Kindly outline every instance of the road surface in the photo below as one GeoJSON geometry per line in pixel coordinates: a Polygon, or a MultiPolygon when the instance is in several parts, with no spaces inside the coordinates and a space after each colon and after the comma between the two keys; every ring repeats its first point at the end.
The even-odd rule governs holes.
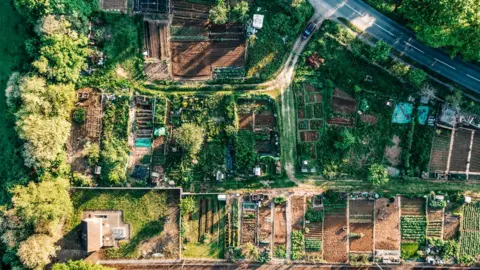
{"type": "Polygon", "coordinates": [[[329,12],[334,9],[333,16],[346,18],[352,23],[362,29],[367,33],[376,38],[384,41],[407,57],[433,71],[475,92],[480,94],[480,68],[470,63],[464,62],[457,58],[452,59],[442,51],[434,48],[428,47],[415,39],[415,34],[411,31],[385,16],[367,4],[360,0],[309,0],[317,12],[329,12]]]}

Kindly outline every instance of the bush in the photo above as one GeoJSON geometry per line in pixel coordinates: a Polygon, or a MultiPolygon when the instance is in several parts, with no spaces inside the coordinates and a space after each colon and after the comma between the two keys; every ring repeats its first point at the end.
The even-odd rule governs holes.
{"type": "Polygon", "coordinates": [[[196,204],[196,202],[193,197],[189,196],[188,197],[182,198],[180,202],[181,215],[184,216],[191,214],[195,210],[196,204]]]}
{"type": "Polygon", "coordinates": [[[217,24],[223,24],[227,23],[228,19],[228,14],[229,10],[224,0],[217,0],[217,2],[215,6],[210,10],[209,19],[212,23],[217,24]]]}
{"type": "Polygon", "coordinates": [[[279,245],[275,247],[274,253],[274,257],[277,258],[283,259],[286,258],[286,249],[285,245],[279,245]]]}
{"type": "Polygon", "coordinates": [[[98,144],[94,143],[87,142],[85,145],[84,149],[86,158],[87,158],[87,162],[89,166],[93,166],[98,163],[100,156],[100,148],[98,144]]]}
{"type": "Polygon", "coordinates": [[[284,196],[278,196],[274,198],[274,204],[277,205],[285,205],[286,203],[286,197],[284,196]]]}
{"type": "Polygon", "coordinates": [[[74,123],[79,124],[84,124],[86,119],[86,112],[84,108],[78,108],[74,111],[73,115],[73,119],[74,123]]]}
{"type": "Polygon", "coordinates": [[[388,59],[390,54],[391,48],[386,42],[382,41],[378,41],[374,46],[370,48],[370,58],[372,62],[384,62],[388,59]]]}
{"type": "Polygon", "coordinates": [[[389,181],[387,169],[382,165],[378,164],[373,164],[369,169],[368,176],[368,180],[375,186],[381,186],[387,184],[389,181]]]}
{"type": "Polygon", "coordinates": [[[410,66],[398,61],[395,61],[393,65],[390,68],[390,70],[394,76],[400,77],[404,77],[408,74],[410,70],[410,66]]]}
{"type": "Polygon", "coordinates": [[[414,68],[416,69],[411,69],[408,74],[408,80],[414,85],[418,87],[420,87],[422,83],[426,80],[427,76],[426,72],[420,69],[418,69],[414,68]]]}
{"type": "Polygon", "coordinates": [[[291,235],[292,245],[291,259],[294,260],[298,260],[303,258],[305,254],[305,241],[303,233],[301,231],[293,230],[291,235]]]}

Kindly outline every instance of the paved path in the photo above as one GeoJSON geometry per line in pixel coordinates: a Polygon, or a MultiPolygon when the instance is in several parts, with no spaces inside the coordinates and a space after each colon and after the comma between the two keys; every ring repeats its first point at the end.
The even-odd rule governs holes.
{"type": "Polygon", "coordinates": [[[345,18],[375,38],[383,40],[405,56],[433,71],[477,93],[480,93],[480,68],[470,63],[465,62],[457,58],[452,59],[441,50],[428,47],[415,39],[415,34],[410,30],[390,19],[367,4],[360,0],[308,0],[314,7],[317,12],[327,12],[332,9],[336,11],[332,16],[345,18]]]}

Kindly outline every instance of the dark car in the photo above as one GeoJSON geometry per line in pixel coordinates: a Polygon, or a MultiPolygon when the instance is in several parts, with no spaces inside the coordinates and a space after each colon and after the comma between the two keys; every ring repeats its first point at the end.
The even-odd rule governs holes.
{"type": "Polygon", "coordinates": [[[304,40],[308,38],[314,31],[316,27],[316,25],[312,22],[311,21],[305,29],[302,36],[302,40],[304,40]]]}

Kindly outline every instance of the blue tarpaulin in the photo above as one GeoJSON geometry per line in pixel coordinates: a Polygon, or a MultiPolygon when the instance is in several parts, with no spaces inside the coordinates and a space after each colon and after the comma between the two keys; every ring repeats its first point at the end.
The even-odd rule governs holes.
{"type": "Polygon", "coordinates": [[[152,140],[149,138],[140,138],[135,140],[135,147],[151,147],[152,143],[152,140]]]}

